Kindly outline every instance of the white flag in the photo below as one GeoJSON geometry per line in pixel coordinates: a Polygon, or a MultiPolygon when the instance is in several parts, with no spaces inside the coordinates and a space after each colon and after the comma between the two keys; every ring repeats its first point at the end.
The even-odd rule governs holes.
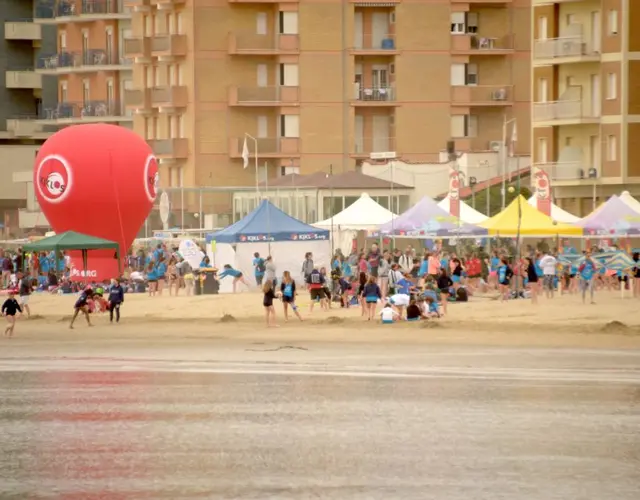
{"type": "Polygon", "coordinates": [[[518,138],[517,137],[517,122],[514,121],[512,129],[512,133],[510,143],[510,156],[515,156],[515,146],[517,142],[518,138]]]}
{"type": "Polygon", "coordinates": [[[244,163],[244,167],[242,168],[246,169],[248,167],[249,163],[249,151],[246,137],[245,136],[244,140],[242,152],[242,158],[244,163]]]}

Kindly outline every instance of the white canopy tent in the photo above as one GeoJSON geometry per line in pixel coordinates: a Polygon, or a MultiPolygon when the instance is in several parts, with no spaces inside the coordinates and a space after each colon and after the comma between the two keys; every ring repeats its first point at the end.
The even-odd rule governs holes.
{"type": "MultiPolygon", "coordinates": [[[[552,203],[551,206],[551,218],[556,221],[560,223],[573,224],[580,220],[580,218],[575,216],[552,203]]],[[[528,202],[530,206],[537,207],[537,201],[535,195],[530,197],[528,202]]]]}
{"type": "Polygon", "coordinates": [[[383,224],[387,223],[397,216],[373,200],[367,193],[363,193],[357,201],[331,218],[315,223],[314,226],[324,229],[333,229],[331,236],[336,248],[345,249],[350,249],[353,240],[356,236],[356,232],[361,230],[370,231],[375,231],[383,224]]]}
{"type": "Polygon", "coordinates": [[[619,197],[625,204],[637,212],[640,213],[640,201],[636,200],[628,191],[623,191],[619,197]]]}
{"type": "MultiPolygon", "coordinates": [[[[475,225],[484,222],[489,218],[487,216],[476,210],[464,202],[465,201],[460,200],[460,220],[465,223],[475,225]]],[[[441,208],[450,213],[450,199],[448,195],[447,197],[442,200],[438,204],[441,208]]]]}

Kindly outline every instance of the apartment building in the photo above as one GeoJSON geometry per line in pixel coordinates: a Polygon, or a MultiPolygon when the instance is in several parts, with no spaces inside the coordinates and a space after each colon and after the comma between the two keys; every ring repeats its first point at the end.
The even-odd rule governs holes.
{"type": "Polygon", "coordinates": [[[32,169],[35,153],[40,144],[46,139],[47,134],[40,131],[34,125],[38,110],[43,105],[54,106],[57,98],[55,79],[44,79],[34,71],[36,61],[42,52],[55,50],[55,30],[35,24],[33,20],[34,2],[25,0],[0,0],[0,74],[4,81],[0,86],[0,171],[3,179],[0,185],[0,235],[4,229],[5,238],[13,234],[13,228],[18,227],[21,216],[20,210],[27,208],[28,193],[23,184],[14,182],[14,174],[32,169]]]}
{"type": "Polygon", "coordinates": [[[132,74],[131,61],[125,58],[122,51],[123,40],[131,34],[131,15],[129,9],[125,8],[122,0],[38,0],[34,13],[35,23],[44,26],[56,26],[57,45],[55,50],[38,58],[35,73],[45,76],[56,76],[58,84],[58,103],[52,107],[42,106],[38,112],[38,125],[60,127],[85,123],[106,122],[132,127],[133,121],[132,114],[126,111],[121,97],[132,84],[132,74]]]}
{"type": "Polygon", "coordinates": [[[125,55],[134,59],[134,90],[125,92],[125,105],[134,112],[134,129],[150,141],[160,161],[161,182],[165,187],[194,186],[246,186],[255,183],[255,157],[261,179],[287,173],[309,174],[319,171],[348,171],[375,152],[393,152],[405,161],[436,161],[452,136],[459,151],[500,149],[504,120],[517,122],[519,134],[518,153],[528,154],[530,137],[530,2],[518,0],[380,1],[234,0],[124,0],[133,9],[132,38],[125,40],[125,55]],[[247,140],[250,168],[243,169],[243,147],[247,140]]]}
{"type": "Polygon", "coordinates": [[[552,1],[532,0],[532,28],[533,39],[532,68],[533,82],[532,144],[534,162],[547,170],[553,182],[555,196],[559,205],[577,215],[585,215],[610,196],[626,190],[640,196],[640,151],[637,146],[640,141],[640,30],[632,28],[640,23],[640,2],[633,0],[614,0],[552,1]]]}

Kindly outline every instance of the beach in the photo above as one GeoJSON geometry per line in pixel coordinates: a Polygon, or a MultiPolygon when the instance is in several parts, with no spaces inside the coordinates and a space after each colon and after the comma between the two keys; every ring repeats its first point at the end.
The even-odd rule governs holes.
{"type": "Polygon", "coordinates": [[[309,300],[306,293],[301,294],[298,303],[305,322],[293,317],[285,324],[280,301],[275,302],[279,328],[266,328],[261,295],[257,292],[187,297],[170,297],[166,293],[159,297],[149,297],[145,294],[128,294],[122,309],[121,324],[109,324],[108,313],[91,314],[94,327],[89,329],[83,317],[79,315],[74,330],[67,329],[76,297],[35,293],[31,298],[32,319],[21,318],[18,322],[14,340],[80,340],[87,345],[93,340],[119,342],[176,341],[239,342],[266,341],[392,344],[447,344],[539,347],[640,348],[640,318],[632,314],[640,302],[629,295],[621,299],[620,292],[603,292],[596,294],[596,305],[583,304],[578,295],[565,295],[549,300],[542,297],[538,306],[523,298],[502,303],[495,299],[473,297],[468,303],[450,304],[448,314],[440,319],[414,323],[400,322],[389,326],[364,320],[359,307],[344,309],[335,306],[329,311],[322,311],[317,304],[309,315],[309,300]]]}

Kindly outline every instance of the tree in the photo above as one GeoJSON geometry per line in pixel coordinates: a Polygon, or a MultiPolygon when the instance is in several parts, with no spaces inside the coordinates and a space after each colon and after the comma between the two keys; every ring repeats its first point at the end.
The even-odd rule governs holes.
{"type": "MultiPolygon", "coordinates": [[[[501,185],[496,185],[483,190],[476,192],[475,196],[471,196],[465,199],[465,202],[480,212],[490,217],[499,213],[502,209],[502,202],[501,185]],[[487,196],[489,199],[489,213],[487,213],[487,196]]],[[[532,194],[528,188],[521,185],[518,193],[517,182],[513,182],[507,185],[506,200],[506,207],[520,194],[528,200],[532,194]],[[514,188],[513,193],[508,191],[511,186],[514,188]]]]}

